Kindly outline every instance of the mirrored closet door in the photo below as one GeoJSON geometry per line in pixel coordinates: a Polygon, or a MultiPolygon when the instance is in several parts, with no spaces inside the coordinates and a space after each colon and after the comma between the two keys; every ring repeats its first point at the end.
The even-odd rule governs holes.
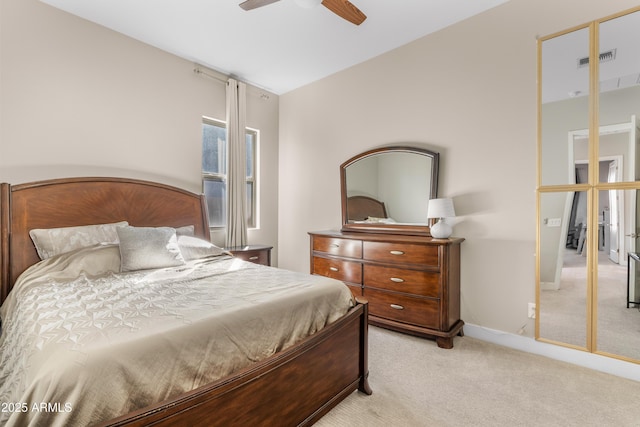
{"type": "Polygon", "coordinates": [[[640,363],[640,222],[638,209],[640,185],[640,78],[640,7],[616,15],[539,39],[539,137],[537,209],[538,225],[537,252],[537,298],[536,339],[640,363]]]}

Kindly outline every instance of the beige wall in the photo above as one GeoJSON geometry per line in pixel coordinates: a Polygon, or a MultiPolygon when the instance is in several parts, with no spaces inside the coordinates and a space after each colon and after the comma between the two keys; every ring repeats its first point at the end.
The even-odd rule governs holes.
{"type": "MultiPolygon", "coordinates": [[[[36,0],[1,0],[0,105],[0,182],[14,183],[76,175],[103,175],[126,176],[155,180],[201,192],[201,119],[203,115],[225,120],[225,83],[194,74],[194,64],[51,7],[36,0]]],[[[251,87],[248,91],[247,125],[260,130],[260,196],[261,228],[249,232],[250,242],[277,245],[278,96],[269,93],[269,100],[261,99],[261,91],[251,87]]],[[[222,244],[221,235],[214,235],[214,241],[222,244]]]]}
{"type": "Polygon", "coordinates": [[[280,165],[280,198],[279,233],[281,267],[303,271],[309,270],[308,231],[340,228],[339,164],[359,152],[387,144],[406,143],[422,146],[441,153],[439,195],[454,198],[457,215],[454,235],[466,238],[462,251],[462,317],[466,322],[515,334],[526,324],[525,335],[534,336],[533,320],[527,318],[527,303],[535,300],[536,81],[536,37],[550,34],[637,5],[637,1],[619,0],[614,3],[595,0],[513,0],[503,5],[374,59],[282,96],[280,100],[280,165]]]}

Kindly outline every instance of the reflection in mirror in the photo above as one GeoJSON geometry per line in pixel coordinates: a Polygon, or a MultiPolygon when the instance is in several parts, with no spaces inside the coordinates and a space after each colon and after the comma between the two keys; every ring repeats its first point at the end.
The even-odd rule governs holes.
{"type": "MultiPolygon", "coordinates": [[[[637,328],[640,323],[639,305],[634,303],[640,300],[638,257],[638,190],[634,189],[599,191],[600,220],[604,227],[603,244],[599,246],[597,265],[596,312],[596,351],[602,352],[640,361],[640,335],[637,328]]],[[[600,123],[620,123],[616,126],[600,126],[599,155],[601,165],[609,159],[609,168],[600,168],[600,182],[632,182],[640,180],[640,162],[638,157],[640,138],[636,116],[640,114],[640,12],[635,12],[601,23],[599,30],[600,65],[599,70],[599,108],[598,112],[600,123]],[[604,133],[603,128],[612,130],[604,133]]]]}
{"type": "MultiPolygon", "coordinates": [[[[631,181],[635,181],[640,163],[636,158],[640,135],[638,131],[638,123],[636,117],[632,115],[629,121],[615,124],[599,126],[599,183],[609,183],[631,181]]],[[[588,176],[588,138],[589,134],[587,129],[569,132],[569,165],[575,165],[575,173],[572,172],[570,166],[571,183],[584,184],[589,183],[588,176]]]]}
{"type": "MultiPolygon", "coordinates": [[[[635,136],[637,124],[634,116],[640,116],[640,12],[635,12],[604,22],[600,25],[599,36],[600,63],[599,70],[599,120],[600,124],[621,123],[627,123],[632,116],[631,130],[627,132],[627,136],[632,133],[630,140],[633,145],[629,145],[629,162],[625,158],[625,163],[632,167],[624,177],[624,181],[639,181],[638,162],[634,162],[637,143],[635,136]]],[[[605,148],[601,141],[600,151],[605,148]]]]}
{"type": "Polygon", "coordinates": [[[399,232],[407,234],[428,232],[427,206],[429,199],[437,197],[437,180],[439,154],[428,150],[409,147],[388,147],[368,151],[352,158],[341,166],[343,221],[343,230],[360,231],[399,232]]]}
{"type": "Polygon", "coordinates": [[[586,246],[587,193],[583,191],[577,192],[557,192],[540,194],[540,267],[539,320],[539,336],[545,339],[568,344],[583,348],[587,346],[587,255],[586,246]]]}
{"type": "Polygon", "coordinates": [[[589,38],[588,27],[542,41],[541,68],[541,160],[543,167],[541,173],[541,185],[561,185],[574,183],[571,169],[566,168],[571,162],[570,156],[571,140],[567,144],[567,136],[572,130],[589,128],[588,99],[589,75],[588,67],[577,67],[579,57],[588,56],[589,50],[589,38]]]}
{"type": "Polygon", "coordinates": [[[640,7],[630,13],[617,15],[564,34],[540,39],[540,109],[539,236],[538,337],[599,353],[640,362],[640,270],[638,234],[638,193],[640,186],[640,90],[640,7]],[[598,96],[590,96],[589,89],[598,86],[598,96]],[[587,210],[587,198],[593,201],[587,210]],[[587,233],[594,242],[586,242],[587,233]]]}
{"type": "Polygon", "coordinates": [[[637,277],[640,273],[640,261],[638,241],[638,190],[608,190],[604,196],[603,224],[602,240],[598,248],[597,327],[597,351],[640,360],[640,335],[637,330],[640,319],[640,281],[637,277]],[[621,236],[621,247],[617,242],[617,236],[621,236]]]}
{"type": "MultiPolygon", "coordinates": [[[[430,194],[429,190],[431,178],[432,161],[430,157],[403,152],[388,153],[373,155],[352,164],[346,170],[348,206],[348,221],[353,222],[379,219],[397,223],[404,223],[427,224],[427,207],[430,194]],[[365,196],[380,202],[385,209],[379,211],[375,211],[370,215],[363,211],[356,215],[355,209],[351,209],[350,202],[354,196],[365,196]],[[386,218],[379,217],[386,212],[386,218]]],[[[357,198],[353,203],[361,203],[357,198]]]]}

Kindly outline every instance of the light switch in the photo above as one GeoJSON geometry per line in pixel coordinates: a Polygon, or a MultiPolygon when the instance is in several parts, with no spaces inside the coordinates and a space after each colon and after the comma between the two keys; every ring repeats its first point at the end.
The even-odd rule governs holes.
{"type": "Polygon", "coordinates": [[[547,224],[548,227],[560,227],[561,225],[561,218],[549,218],[547,224]]]}

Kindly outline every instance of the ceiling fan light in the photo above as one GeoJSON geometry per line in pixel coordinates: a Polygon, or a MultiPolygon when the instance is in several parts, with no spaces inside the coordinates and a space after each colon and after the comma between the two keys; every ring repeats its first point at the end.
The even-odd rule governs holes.
{"type": "Polygon", "coordinates": [[[301,7],[306,8],[312,8],[316,7],[322,3],[322,0],[295,0],[296,4],[301,7]]]}

